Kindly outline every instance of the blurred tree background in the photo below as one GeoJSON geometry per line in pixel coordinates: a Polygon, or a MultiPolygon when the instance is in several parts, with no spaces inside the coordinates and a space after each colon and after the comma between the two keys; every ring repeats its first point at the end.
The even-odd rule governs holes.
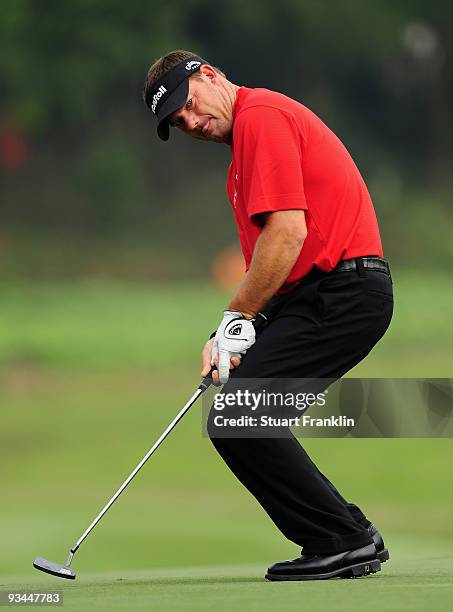
{"type": "Polygon", "coordinates": [[[278,89],[308,105],[339,135],[355,158],[371,191],[381,226],[387,258],[400,265],[449,267],[453,264],[452,161],[452,88],[453,4],[447,0],[377,0],[371,3],[343,0],[334,3],[296,0],[231,2],[196,0],[159,2],[152,0],[126,3],[115,0],[3,0],[0,21],[0,208],[2,219],[0,277],[45,278],[96,276],[155,279],[204,276],[213,255],[236,239],[224,186],[229,148],[193,141],[175,133],[168,144],[156,138],[154,118],[141,101],[141,88],[148,66],[159,56],[175,48],[190,48],[223,69],[234,83],[278,89]]]}

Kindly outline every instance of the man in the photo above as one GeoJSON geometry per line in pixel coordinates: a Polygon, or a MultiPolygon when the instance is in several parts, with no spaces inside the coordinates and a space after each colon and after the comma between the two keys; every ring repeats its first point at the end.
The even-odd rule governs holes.
{"type": "MultiPolygon", "coordinates": [[[[227,187],[248,272],[226,309],[215,336],[208,341],[202,353],[203,376],[207,376],[214,364],[218,369],[212,372],[213,383],[226,383],[229,378],[289,378],[338,379],[364,358],[388,328],[393,312],[392,281],[383,254],[376,217],[368,191],[357,168],[343,144],[316,115],[300,103],[281,94],[264,89],[251,89],[233,84],[220,70],[189,51],[175,51],[157,60],[149,70],[144,89],[144,101],[157,117],[159,138],[167,140],[172,126],[195,138],[230,145],[233,158],[228,173],[227,187]],[[262,312],[268,322],[257,336],[254,327],[262,312]]],[[[231,438],[218,436],[210,418],[208,429],[214,446],[240,481],[245,485],[288,539],[303,547],[302,555],[295,560],[278,563],[269,568],[265,578],[272,580],[301,580],[359,576],[379,571],[381,562],[389,556],[379,533],[356,505],[348,503],[314,464],[288,429],[286,437],[231,438]]]]}

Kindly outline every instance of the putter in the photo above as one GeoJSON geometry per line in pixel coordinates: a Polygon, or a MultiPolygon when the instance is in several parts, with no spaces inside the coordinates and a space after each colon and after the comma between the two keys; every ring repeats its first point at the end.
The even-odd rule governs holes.
{"type": "Polygon", "coordinates": [[[33,565],[36,569],[60,578],[72,579],[76,579],[76,574],[70,566],[74,555],[80,545],[101,519],[151,456],[186,413],[195,402],[212,383],[212,371],[216,368],[212,368],[208,376],[204,378],[193,395],[172,421],[129,476],[102,509],[86,530],[80,537],[70,550],[65,566],[64,565],[47,560],[42,557],[38,557],[34,560],[33,565]]]}

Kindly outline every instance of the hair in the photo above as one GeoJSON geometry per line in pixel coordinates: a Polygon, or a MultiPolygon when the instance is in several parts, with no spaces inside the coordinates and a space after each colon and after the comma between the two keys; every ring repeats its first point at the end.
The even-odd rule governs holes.
{"type": "MultiPolygon", "coordinates": [[[[150,91],[159,79],[176,65],[183,61],[189,60],[194,57],[196,57],[196,54],[192,52],[184,50],[175,50],[157,59],[149,68],[143,89],[143,99],[145,104],[150,91]]],[[[195,79],[200,79],[201,77],[198,70],[189,77],[195,79]]],[[[215,67],[213,68],[221,75],[225,77],[225,75],[219,68],[215,67]]]]}

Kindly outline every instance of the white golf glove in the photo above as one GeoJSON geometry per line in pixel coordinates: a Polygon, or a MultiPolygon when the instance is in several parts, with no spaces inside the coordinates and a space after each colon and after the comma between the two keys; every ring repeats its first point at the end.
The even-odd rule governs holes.
{"type": "Polygon", "coordinates": [[[217,330],[212,347],[211,360],[211,365],[214,365],[215,357],[218,355],[219,360],[218,367],[220,383],[223,384],[228,381],[230,369],[230,359],[235,356],[245,354],[248,349],[255,343],[255,329],[252,320],[248,320],[243,316],[241,312],[226,310],[222,321],[217,330]]]}

